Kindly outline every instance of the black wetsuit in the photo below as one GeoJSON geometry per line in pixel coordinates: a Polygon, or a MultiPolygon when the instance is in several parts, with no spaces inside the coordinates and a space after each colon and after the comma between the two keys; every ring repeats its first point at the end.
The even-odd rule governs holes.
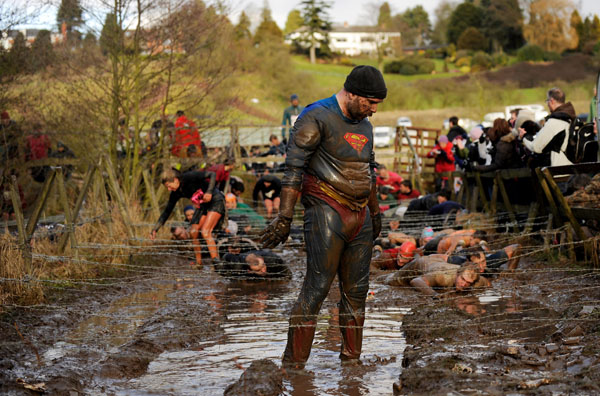
{"type": "Polygon", "coordinates": [[[193,171],[184,173],[179,177],[180,185],[177,190],[171,192],[167,205],[161,214],[154,229],[157,230],[165,223],[171,214],[177,202],[182,198],[186,198],[190,199],[199,188],[206,194],[212,194],[212,198],[209,202],[200,204],[200,208],[196,208],[194,215],[190,223],[197,224],[203,214],[205,214],[209,211],[218,212],[223,216],[225,212],[224,197],[222,193],[215,187],[216,176],[214,172],[204,171],[193,171]]]}
{"type": "Polygon", "coordinates": [[[248,280],[279,279],[287,279],[291,277],[291,272],[280,256],[268,250],[251,250],[246,252],[238,254],[227,253],[223,255],[223,261],[215,264],[215,271],[224,277],[248,280]],[[254,254],[263,258],[266,265],[267,272],[263,275],[249,272],[249,266],[246,259],[249,254],[254,254]]]}
{"type": "Polygon", "coordinates": [[[280,196],[282,187],[281,180],[275,176],[271,175],[265,175],[257,181],[253,191],[253,200],[255,203],[258,199],[260,193],[262,193],[264,199],[268,199],[272,200],[280,196]],[[271,184],[267,187],[264,182],[268,182],[271,184]]]}
{"type": "MultiPolygon", "coordinates": [[[[486,259],[486,267],[482,275],[487,277],[494,276],[500,273],[501,271],[500,267],[507,262],[508,262],[509,258],[507,254],[504,249],[503,249],[496,252],[485,255],[486,259]]],[[[447,259],[448,263],[454,264],[461,265],[468,261],[466,257],[459,254],[457,255],[452,255],[447,259]]]]}
{"type": "Polygon", "coordinates": [[[303,363],[308,359],[312,345],[318,313],[334,278],[338,275],[341,297],[339,305],[339,322],[342,335],[341,359],[357,359],[361,354],[365,303],[368,290],[369,267],[373,242],[373,229],[367,203],[372,186],[375,182],[372,124],[368,120],[354,121],[344,116],[334,95],[310,105],[303,111],[294,126],[287,149],[286,168],[282,185],[301,191],[304,208],[304,231],[307,255],[307,271],[299,297],[292,309],[286,349],[284,353],[284,362],[303,363]]]}

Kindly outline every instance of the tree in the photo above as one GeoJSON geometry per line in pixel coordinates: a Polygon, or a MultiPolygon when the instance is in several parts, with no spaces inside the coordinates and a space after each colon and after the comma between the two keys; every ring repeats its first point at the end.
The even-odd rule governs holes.
{"type": "Polygon", "coordinates": [[[520,48],[524,43],[523,30],[522,32],[523,17],[522,12],[519,6],[518,0],[487,0],[482,1],[483,15],[482,31],[491,42],[492,51],[497,52],[502,49],[505,50],[514,50],[520,48]]]}
{"type": "Polygon", "coordinates": [[[408,9],[402,14],[402,18],[410,30],[410,32],[407,32],[407,36],[413,38],[413,45],[422,46],[429,38],[431,30],[431,24],[429,20],[429,16],[425,9],[420,5],[413,7],[408,9]]]}
{"type": "Polygon", "coordinates": [[[295,31],[301,27],[303,23],[303,19],[300,10],[292,9],[288,14],[284,30],[284,34],[289,34],[295,31]]]}
{"type": "Polygon", "coordinates": [[[53,63],[55,56],[53,48],[51,41],[51,36],[50,31],[46,30],[40,30],[37,35],[34,42],[31,47],[31,55],[32,71],[38,71],[45,68],[53,63]]]}
{"type": "Polygon", "coordinates": [[[438,5],[434,12],[435,14],[435,24],[431,34],[432,43],[437,44],[443,44],[447,43],[447,31],[451,16],[455,8],[454,4],[446,0],[442,0],[438,5]]]}
{"type": "Polygon", "coordinates": [[[239,17],[238,23],[234,29],[234,34],[237,40],[246,39],[251,38],[250,25],[251,25],[250,20],[246,14],[243,10],[239,17]]]}
{"type": "Polygon", "coordinates": [[[303,0],[301,3],[302,10],[303,24],[307,29],[308,38],[310,45],[310,60],[312,64],[316,63],[316,51],[318,39],[317,38],[317,33],[322,37],[321,44],[327,44],[327,35],[331,28],[331,23],[328,19],[327,11],[331,6],[329,3],[323,0],[303,0]]]}
{"type": "Polygon", "coordinates": [[[281,30],[276,23],[272,18],[271,11],[269,7],[266,1],[261,12],[261,22],[258,27],[254,36],[254,43],[259,44],[263,42],[274,40],[279,41],[283,41],[283,34],[281,30]]]}
{"type": "Polygon", "coordinates": [[[528,43],[539,46],[546,51],[552,51],[560,53],[567,49],[577,47],[577,34],[575,28],[571,27],[568,23],[574,7],[572,0],[532,0],[529,6],[529,21],[523,28],[524,36],[528,43]]]}
{"type": "Polygon", "coordinates": [[[61,0],[57,15],[57,22],[59,31],[61,31],[63,23],[66,25],[66,29],[68,34],[72,33],[76,28],[82,25],[83,21],[82,17],[83,11],[79,0],[61,0]]]}
{"type": "Polygon", "coordinates": [[[17,74],[29,71],[31,67],[30,61],[31,59],[30,50],[27,46],[25,36],[20,32],[18,32],[13,41],[13,44],[8,54],[8,63],[9,67],[8,69],[11,74],[17,74]]]}
{"type": "Polygon", "coordinates": [[[582,20],[577,10],[574,10],[570,19],[570,27],[575,31],[577,38],[577,48],[579,51],[592,52],[594,46],[600,37],[600,20],[596,14],[593,19],[586,17],[585,20],[582,20]]]}
{"type": "Polygon", "coordinates": [[[469,27],[463,32],[459,38],[457,43],[457,47],[459,50],[463,49],[477,51],[484,51],[488,49],[488,41],[484,35],[478,29],[473,27],[469,27]]]}
{"type": "Polygon", "coordinates": [[[469,27],[481,28],[481,22],[483,18],[483,10],[472,3],[466,2],[457,6],[453,12],[448,25],[447,36],[448,42],[456,44],[461,34],[469,27]]]}
{"type": "Polygon", "coordinates": [[[381,4],[379,8],[379,12],[377,22],[377,26],[383,30],[387,30],[391,29],[393,25],[391,9],[389,3],[386,1],[381,4]]]}
{"type": "Polygon", "coordinates": [[[106,16],[101,32],[99,43],[103,54],[107,55],[111,53],[118,53],[118,44],[121,39],[122,41],[122,30],[119,25],[115,13],[109,12],[106,16]]]}

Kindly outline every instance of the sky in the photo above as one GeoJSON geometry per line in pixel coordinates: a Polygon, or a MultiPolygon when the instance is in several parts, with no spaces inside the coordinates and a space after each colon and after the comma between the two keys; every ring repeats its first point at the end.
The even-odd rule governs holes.
{"type": "MultiPolygon", "coordinates": [[[[330,2],[332,6],[329,11],[332,22],[341,24],[347,22],[352,25],[369,25],[376,21],[379,6],[384,0],[335,0],[330,2]]],[[[428,13],[433,24],[434,12],[441,0],[387,0],[392,10],[392,14],[400,13],[406,9],[421,5],[428,13]]],[[[284,26],[289,12],[300,4],[301,0],[268,0],[272,13],[273,18],[282,29],[284,26]]],[[[600,16],[600,0],[574,0],[580,14],[584,19],[586,15],[594,14],[600,16]]],[[[235,14],[248,7],[254,8],[259,10],[263,4],[263,0],[252,0],[250,1],[240,1],[231,3],[235,14]]],[[[457,3],[463,2],[456,0],[457,3]]]]}
{"type": "MultiPolygon", "coordinates": [[[[376,23],[379,5],[385,0],[328,0],[332,6],[329,11],[330,18],[334,24],[342,24],[347,21],[350,25],[371,25],[376,23]]],[[[267,1],[271,9],[273,18],[283,30],[288,14],[293,8],[298,8],[301,0],[225,0],[230,5],[232,21],[237,22],[239,13],[244,10],[250,17],[255,26],[258,22],[264,1],[267,1]]],[[[433,25],[435,9],[442,0],[387,0],[391,7],[393,15],[418,5],[422,5],[428,13],[433,25]]],[[[600,16],[600,0],[574,0],[581,17],[595,14],[600,16]]],[[[55,23],[57,7],[48,7],[36,22],[28,26],[55,28],[55,23]]],[[[91,0],[80,0],[84,5],[91,0]]],[[[54,4],[60,4],[60,0],[55,0],[54,4]]],[[[457,3],[463,2],[460,0],[453,0],[457,3]]],[[[208,4],[212,0],[205,0],[208,4]]]]}

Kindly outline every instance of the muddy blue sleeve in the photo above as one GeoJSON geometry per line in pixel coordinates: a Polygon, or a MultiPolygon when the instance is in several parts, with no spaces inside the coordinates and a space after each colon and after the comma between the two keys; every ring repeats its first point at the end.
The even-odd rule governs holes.
{"type": "Polygon", "coordinates": [[[300,190],[301,186],[303,173],[313,155],[321,142],[323,124],[314,115],[315,111],[307,111],[305,110],[295,124],[287,147],[286,166],[282,183],[282,187],[290,187],[296,190],[300,190]]]}

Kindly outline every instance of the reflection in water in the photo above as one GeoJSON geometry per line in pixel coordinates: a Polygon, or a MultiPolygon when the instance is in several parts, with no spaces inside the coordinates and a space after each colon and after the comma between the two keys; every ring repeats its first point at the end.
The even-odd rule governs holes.
{"type": "MultiPolygon", "coordinates": [[[[160,394],[172,392],[178,395],[221,394],[228,385],[235,382],[252,361],[264,358],[270,358],[279,365],[285,347],[288,327],[287,318],[291,296],[296,291],[281,287],[267,288],[263,286],[259,292],[250,292],[242,288],[229,288],[224,294],[212,293],[219,304],[213,305],[222,319],[221,326],[223,333],[220,340],[205,343],[199,351],[179,351],[162,353],[149,366],[146,374],[130,381],[125,387],[129,390],[121,394],[132,394],[132,388],[138,390],[140,394],[150,391],[160,394]]],[[[368,311],[363,344],[362,366],[346,367],[341,365],[339,358],[340,340],[337,308],[331,308],[320,318],[311,356],[305,370],[287,372],[284,381],[286,395],[342,395],[389,394],[393,383],[400,373],[400,363],[405,343],[400,327],[402,318],[409,310],[401,308],[390,308],[377,311],[368,311]]]]}
{"type": "Polygon", "coordinates": [[[81,322],[69,337],[70,341],[79,342],[92,341],[97,344],[104,345],[111,347],[121,345],[130,340],[137,328],[143,324],[146,319],[156,312],[167,299],[168,294],[172,292],[173,286],[171,283],[153,284],[154,290],[147,292],[135,293],[114,302],[105,310],[95,315],[91,316],[88,320],[81,322]]]}

